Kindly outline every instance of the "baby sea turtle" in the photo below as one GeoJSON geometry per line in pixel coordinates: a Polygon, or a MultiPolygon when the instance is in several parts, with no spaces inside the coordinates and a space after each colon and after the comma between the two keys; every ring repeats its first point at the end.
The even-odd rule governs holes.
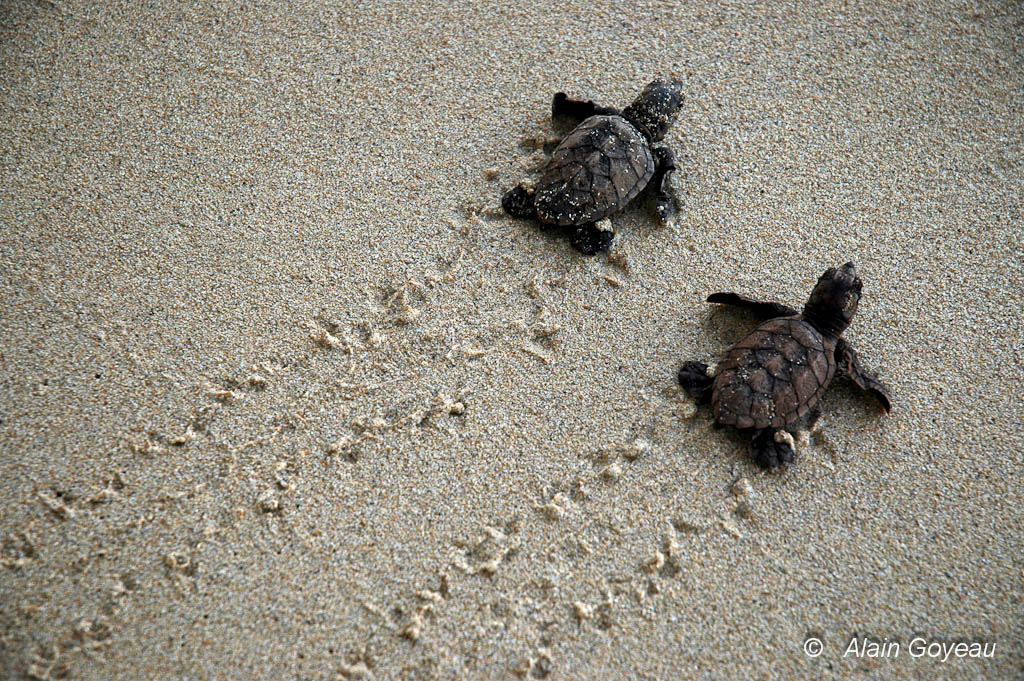
{"type": "Polygon", "coordinates": [[[552,119],[563,117],[581,122],[558,144],[535,189],[520,185],[503,195],[502,206],[509,215],[521,218],[536,218],[543,229],[556,225],[570,230],[572,245],[587,256],[608,249],[614,237],[614,232],[600,230],[595,223],[624,207],[651,184],[655,189],[658,214],[663,221],[669,220],[675,209],[675,199],[669,179],[675,169],[674,154],[667,146],[653,146],[662,140],[675,119],[683,100],[682,85],[679,81],[658,79],[647,85],[637,99],[622,111],[597,105],[591,101],[570,100],[563,91],[555,94],[552,104],[552,119]]]}
{"type": "Polygon", "coordinates": [[[860,300],[862,284],[851,261],[838,269],[830,268],[819,279],[801,313],[781,303],[756,301],[735,293],[714,293],[706,301],[744,307],[768,319],[730,349],[714,371],[709,373],[707,364],[688,362],[679,370],[678,378],[684,389],[699,402],[711,402],[716,422],[751,432],[750,453],[758,464],[768,469],[793,461],[794,451],[783,429],[807,413],[823,395],[838,368],[862,389],[875,395],[887,412],[892,410],[887,387],[865,372],[854,349],[840,336],[852,321],[860,300]]]}

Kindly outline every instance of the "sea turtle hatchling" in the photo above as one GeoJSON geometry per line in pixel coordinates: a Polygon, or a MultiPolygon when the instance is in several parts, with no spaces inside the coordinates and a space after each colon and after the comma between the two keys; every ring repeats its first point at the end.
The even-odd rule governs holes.
{"type": "Polygon", "coordinates": [[[686,362],[679,371],[678,379],[685,390],[699,402],[710,402],[717,422],[751,432],[750,454],[761,467],[772,468],[792,461],[794,456],[791,440],[782,431],[809,411],[823,395],[838,368],[858,386],[876,397],[887,412],[891,410],[888,388],[861,368],[857,353],[841,336],[856,313],[863,285],[851,261],[840,268],[829,268],[819,279],[801,313],[783,304],[757,301],[735,293],[714,293],[706,299],[710,302],[744,307],[768,319],[726,352],[724,358],[711,373],[702,362],[686,362]]]}
{"type": "Polygon", "coordinates": [[[683,100],[682,85],[679,81],[658,79],[647,85],[636,100],[622,111],[597,105],[591,101],[571,100],[562,92],[555,94],[552,104],[552,119],[563,117],[580,122],[555,148],[541,178],[533,189],[520,184],[503,195],[502,206],[509,215],[520,218],[536,218],[543,229],[556,225],[569,230],[573,247],[587,255],[608,249],[615,233],[597,228],[594,224],[624,207],[650,185],[655,189],[658,214],[663,221],[670,219],[676,207],[669,177],[675,169],[674,155],[668,147],[654,145],[662,140],[675,119],[683,100]]]}

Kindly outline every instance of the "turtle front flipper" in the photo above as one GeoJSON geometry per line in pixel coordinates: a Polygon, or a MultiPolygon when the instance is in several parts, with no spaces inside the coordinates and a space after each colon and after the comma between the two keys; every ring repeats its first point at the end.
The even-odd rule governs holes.
{"type": "Polygon", "coordinates": [[[743,295],[731,292],[721,292],[712,294],[707,297],[707,302],[736,306],[749,310],[763,318],[770,319],[792,316],[799,314],[797,310],[782,303],[758,301],[743,295]]]}
{"type": "Polygon", "coordinates": [[[708,375],[708,365],[701,362],[691,361],[685,363],[678,372],[678,380],[683,389],[700,404],[710,404],[712,396],[713,378],[708,375]]]}
{"type": "Polygon", "coordinates": [[[657,211],[658,215],[662,222],[668,222],[675,216],[677,205],[677,200],[671,185],[671,174],[676,170],[674,153],[667,147],[656,147],[652,149],[655,158],[656,170],[650,182],[654,188],[657,211]]]}
{"type": "Polygon", "coordinates": [[[614,232],[598,229],[593,222],[580,225],[568,227],[572,230],[570,239],[572,247],[585,255],[591,256],[609,249],[614,237],[614,232]]]}
{"type": "Polygon", "coordinates": [[[790,463],[794,460],[795,452],[789,442],[792,438],[779,436],[783,431],[776,429],[766,428],[754,431],[749,448],[750,454],[757,464],[763,468],[774,469],[784,464],[790,463]]]}
{"type": "Polygon", "coordinates": [[[882,383],[866,372],[860,364],[858,355],[849,343],[840,337],[837,343],[835,351],[835,356],[837,367],[846,373],[853,382],[864,391],[871,392],[878,400],[887,413],[891,411],[891,403],[888,388],[882,383]]]}
{"type": "Polygon", "coordinates": [[[559,92],[554,95],[552,102],[552,119],[565,118],[579,122],[594,115],[620,115],[619,111],[613,108],[600,106],[590,100],[585,101],[569,99],[565,92],[559,92]]]}

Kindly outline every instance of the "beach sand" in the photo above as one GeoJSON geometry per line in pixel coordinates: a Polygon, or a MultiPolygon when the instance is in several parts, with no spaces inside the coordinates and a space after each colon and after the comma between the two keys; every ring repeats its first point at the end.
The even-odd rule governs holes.
{"type": "Polygon", "coordinates": [[[543,8],[525,3],[262,3],[197,10],[190,3],[9,1],[0,10],[2,147],[0,211],[0,677],[15,679],[847,679],[1012,679],[1024,674],[1024,441],[1022,293],[1024,82],[1021,3],[763,4],[569,2],[543,8]],[[749,461],[744,440],[680,394],[674,374],[685,359],[712,360],[756,324],[751,316],[704,303],[708,293],[728,289],[801,306],[821,271],[853,259],[865,284],[859,312],[846,336],[894,391],[890,416],[846,381],[836,381],[789,469],[768,474],[749,461]],[[678,155],[676,222],[660,226],[643,199],[614,217],[614,252],[585,259],[562,240],[500,213],[500,194],[541,167],[554,91],[623,107],[656,75],[682,78],[688,100],[666,141],[678,155]],[[914,657],[913,638],[929,643],[968,640],[995,646],[988,659],[914,657]],[[851,639],[900,642],[899,656],[844,657],[851,639]],[[804,654],[810,636],[824,642],[820,657],[804,654]]]}

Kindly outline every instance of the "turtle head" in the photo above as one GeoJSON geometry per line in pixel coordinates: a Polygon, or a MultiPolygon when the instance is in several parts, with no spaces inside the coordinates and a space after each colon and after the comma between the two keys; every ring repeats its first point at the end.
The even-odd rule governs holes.
{"type": "Polygon", "coordinates": [[[651,143],[661,141],[674,121],[684,100],[681,81],[657,79],[646,86],[639,97],[630,105],[623,110],[622,116],[635,126],[651,143]]]}
{"type": "Polygon", "coordinates": [[[856,275],[855,266],[851,261],[839,268],[830,268],[822,274],[803,309],[803,317],[824,335],[837,338],[850,324],[857,310],[862,290],[862,282],[856,275]]]}

